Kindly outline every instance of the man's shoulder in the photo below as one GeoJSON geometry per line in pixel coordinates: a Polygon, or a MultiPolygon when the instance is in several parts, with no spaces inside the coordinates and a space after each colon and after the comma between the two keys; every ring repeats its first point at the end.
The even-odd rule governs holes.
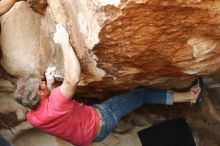
{"type": "Polygon", "coordinates": [[[48,99],[48,105],[52,106],[56,108],[67,107],[65,108],[70,107],[74,106],[73,105],[73,103],[72,99],[69,98],[64,96],[62,92],[61,91],[60,86],[59,86],[55,88],[54,88],[51,93],[48,99]]]}

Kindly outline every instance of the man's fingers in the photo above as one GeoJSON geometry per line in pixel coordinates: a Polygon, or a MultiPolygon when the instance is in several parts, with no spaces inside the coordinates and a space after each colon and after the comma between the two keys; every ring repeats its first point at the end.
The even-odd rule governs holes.
{"type": "Polygon", "coordinates": [[[57,27],[61,28],[63,26],[61,25],[63,24],[59,23],[58,22],[57,27]]]}
{"type": "Polygon", "coordinates": [[[55,71],[56,69],[56,67],[49,67],[48,66],[47,71],[55,71]]]}
{"type": "Polygon", "coordinates": [[[50,67],[51,70],[55,71],[56,69],[56,67],[50,67]]]}
{"type": "Polygon", "coordinates": [[[56,26],[56,31],[58,31],[62,26],[61,22],[60,24],[59,22],[56,26]]]}
{"type": "Polygon", "coordinates": [[[66,32],[66,30],[64,26],[60,23],[59,22],[56,26],[56,32],[66,32]]]}
{"type": "Polygon", "coordinates": [[[48,67],[45,74],[47,76],[53,76],[55,72],[56,68],[57,67],[48,67]]]}
{"type": "Polygon", "coordinates": [[[56,72],[54,71],[50,71],[45,74],[47,75],[52,75],[56,72]]]}
{"type": "Polygon", "coordinates": [[[53,39],[55,43],[59,43],[58,40],[57,35],[57,31],[54,35],[53,39]]]}
{"type": "Polygon", "coordinates": [[[56,32],[62,31],[65,30],[65,29],[61,23],[58,23],[56,26],[56,32]]]}
{"type": "Polygon", "coordinates": [[[59,43],[59,37],[60,29],[61,25],[60,27],[61,24],[57,24],[56,27],[56,33],[55,31],[53,39],[55,43],[59,43]]]}

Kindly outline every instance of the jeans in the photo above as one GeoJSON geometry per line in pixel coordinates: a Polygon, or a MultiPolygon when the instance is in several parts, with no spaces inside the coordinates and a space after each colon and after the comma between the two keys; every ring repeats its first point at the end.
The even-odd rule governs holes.
{"type": "Polygon", "coordinates": [[[0,135],[0,146],[13,146],[7,141],[5,141],[7,140],[0,135]]]}
{"type": "Polygon", "coordinates": [[[103,122],[104,123],[102,127],[101,128],[99,135],[95,138],[94,142],[99,142],[106,138],[111,131],[115,128],[119,120],[124,116],[130,112],[141,106],[145,104],[158,104],[171,105],[173,104],[172,91],[163,89],[158,89],[142,88],[138,88],[122,94],[113,97],[107,100],[100,104],[96,104],[95,103],[94,108],[98,109],[100,113],[100,118],[103,122]]]}

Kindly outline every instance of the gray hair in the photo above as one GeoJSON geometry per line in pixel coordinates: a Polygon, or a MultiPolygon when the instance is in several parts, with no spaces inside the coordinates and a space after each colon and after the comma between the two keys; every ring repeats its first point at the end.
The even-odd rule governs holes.
{"type": "Polygon", "coordinates": [[[34,78],[29,76],[22,78],[17,81],[13,95],[14,97],[17,102],[25,107],[32,109],[36,108],[38,105],[40,101],[39,97],[38,96],[38,90],[40,86],[40,83],[38,78],[34,78]]]}

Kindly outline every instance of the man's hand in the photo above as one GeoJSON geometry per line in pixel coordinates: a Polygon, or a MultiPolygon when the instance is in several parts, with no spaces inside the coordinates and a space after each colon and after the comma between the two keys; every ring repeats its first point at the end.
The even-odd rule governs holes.
{"type": "Polygon", "coordinates": [[[66,30],[62,25],[62,23],[61,25],[60,23],[56,25],[56,33],[55,33],[53,38],[54,42],[61,45],[66,46],[69,44],[69,36],[66,30]]]}
{"type": "Polygon", "coordinates": [[[45,76],[46,76],[47,86],[50,91],[52,88],[52,86],[55,80],[54,78],[56,67],[51,67],[49,66],[46,71],[45,76]]]}

